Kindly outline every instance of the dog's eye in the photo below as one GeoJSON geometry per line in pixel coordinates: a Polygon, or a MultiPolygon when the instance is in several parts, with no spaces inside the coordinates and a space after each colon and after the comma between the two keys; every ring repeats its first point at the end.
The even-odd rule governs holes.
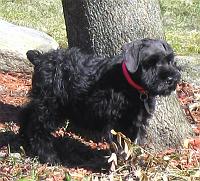
{"type": "Polygon", "coordinates": [[[155,66],[157,61],[155,59],[151,60],[153,59],[147,59],[149,60],[145,60],[142,64],[142,66],[146,69],[150,68],[151,67],[155,66]]]}
{"type": "Polygon", "coordinates": [[[159,57],[155,56],[150,56],[152,57],[149,57],[143,61],[143,66],[147,68],[150,67],[155,66],[159,60],[159,57]]]}

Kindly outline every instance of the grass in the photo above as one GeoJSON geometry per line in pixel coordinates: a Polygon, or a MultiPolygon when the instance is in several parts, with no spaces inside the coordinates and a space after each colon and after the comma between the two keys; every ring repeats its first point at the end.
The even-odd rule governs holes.
{"type": "Polygon", "coordinates": [[[54,38],[62,47],[66,47],[66,42],[67,44],[65,25],[62,8],[61,0],[0,0],[0,19],[6,20],[10,22],[24,26],[27,26],[45,32],[54,38]]]}
{"type": "MultiPolygon", "coordinates": [[[[34,28],[45,32],[50,35],[59,43],[61,47],[67,47],[67,42],[65,26],[62,8],[61,0],[0,0],[0,18],[17,24],[34,28]]],[[[160,0],[161,8],[163,16],[164,24],[165,28],[166,38],[174,48],[177,54],[181,55],[198,54],[200,53],[200,0],[160,0]]]]}
{"type": "Polygon", "coordinates": [[[181,55],[196,54],[200,54],[200,1],[198,0],[160,0],[161,7],[165,28],[166,38],[173,46],[176,52],[181,55]]]}

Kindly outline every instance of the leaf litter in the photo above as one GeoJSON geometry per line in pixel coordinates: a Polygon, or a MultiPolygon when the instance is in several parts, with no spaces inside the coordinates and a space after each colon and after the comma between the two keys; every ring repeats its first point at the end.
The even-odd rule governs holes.
{"type": "MultiPolygon", "coordinates": [[[[26,156],[23,150],[19,153],[11,153],[8,145],[0,148],[0,181],[14,180],[25,181],[41,180],[54,181],[59,181],[64,180],[68,181],[73,180],[81,181],[92,180],[108,180],[112,181],[117,180],[133,181],[131,180],[146,181],[160,181],[181,180],[185,181],[189,180],[193,181],[200,180],[200,87],[196,87],[188,83],[182,82],[177,88],[177,94],[182,107],[195,132],[195,137],[183,140],[183,147],[179,149],[169,149],[161,153],[153,154],[149,153],[141,147],[135,145],[127,138],[123,134],[119,132],[112,131],[113,136],[116,137],[117,142],[110,145],[113,152],[108,160],[108,161],[112,162],[112,172],[108,174],[98,173],[93,173],[89,170],[81,168],[68,168],[61,166],[49,166],[45,164],[40,164],[36,158],[32,159],[26,156]]],[[[27,102],[27,96],[31,86],[31,74],[6,72],[0,71],[0,132],[12,131],[17,134],[19,127],[17,116],[20,106],[27,102]]],[[[87,142],[83,139],[73,133],[67,132],[65,128],[60,128],[53,134],[56,136],[70,136],[83,142],[93,148],[104,149],[108,149],[109,145],[106,143],[96,143],[92,141],[87,142]]]]}

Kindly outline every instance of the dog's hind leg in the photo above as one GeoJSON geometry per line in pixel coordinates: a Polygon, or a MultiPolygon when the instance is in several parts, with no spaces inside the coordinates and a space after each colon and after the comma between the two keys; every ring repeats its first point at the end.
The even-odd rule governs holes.
{"type": "Polygon", "coordinates": [[[55,139],[50,132],[54,131],[54,127],[58,121],[58,117],[56,117],[55,105],[49,106],[45,100],[41,101],[34,100],[34,103],[33,101],[31,102],[22,110],[20,118],[21,123],[20,128],[20,136],[21,136],[24,143],[25,151],[27,151],[28,155],[34,156],[38,156],[40,161],[43,163],[49,163],[51,164],[60,163],[60,160],[58,156],[54,145],[55,139]]]}
{"type": "Polygon", "coordinates": [[[35,156],[39,156],[38,157],[41,163],[57,164],[60,163],[60,159],[58,156],[54,146],[55,138],[45,130],[40,129],[39,131],[34,130],[36,131],[33,133],[33,137],[29,138],[28,139],[29,145],[30,153],[35,156]]]}

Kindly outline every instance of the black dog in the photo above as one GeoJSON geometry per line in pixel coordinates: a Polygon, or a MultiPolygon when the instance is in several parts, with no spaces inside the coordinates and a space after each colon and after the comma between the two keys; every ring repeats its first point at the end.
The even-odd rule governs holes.
{"type": "MultiPolygon", "coordinates": [[[[63,155],[68,154],[67,149],[73,149],[68,145],[56,146],[55,139],[51,134],[59,125],[69,119],[71,125],[81,131],[90,132],[93,138],[98,136],[103,137],[108,140],[111,139],[110,130],[120,131],[133,140],[143,137],[147,120],[154,111],[155,103],[155,96],[160,95],[168,95],[175,89],[177,84],[180,79],[180,74],[174,62],[174,56],[172,48],[164,40],[143,39],[127,44],[122,47],[122,53],[112,58],[106,58],[82,53],[78,48],[65,49],[61,49],[42,54],[37,51],[28,51],[27,56],[34,66],[34,72],[32,80],[32,89],[30,93],[30,101],[22,111],[22,122],[20,130],[20,134],[25,141],[25,149],[37,156],[43,162],[55,163],[63,160],[63,155]],[[65,148],[66,151],[60,151],[65,148]]],[[[66,155],[68,159],[71,155],[66,155]]]]}

